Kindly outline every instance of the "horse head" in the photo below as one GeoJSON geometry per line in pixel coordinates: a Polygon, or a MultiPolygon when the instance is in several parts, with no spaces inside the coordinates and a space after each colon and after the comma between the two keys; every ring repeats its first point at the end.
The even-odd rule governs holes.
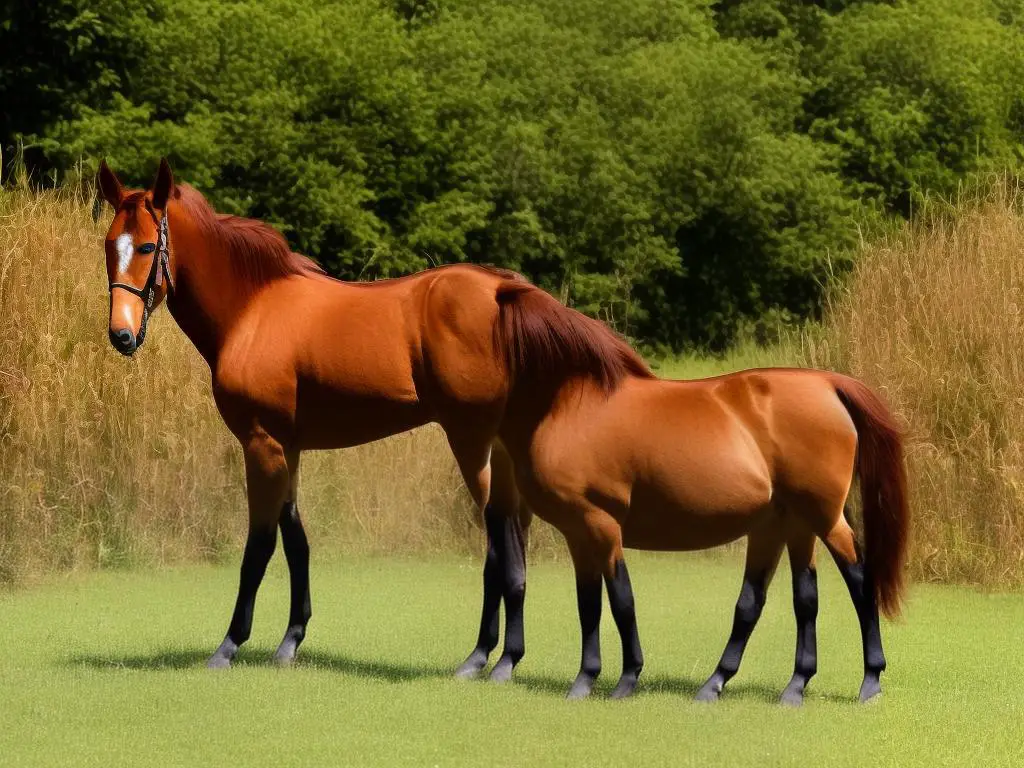
{"type": "Polygon", "coordinates": [[[177,193],[171,169],[166,159],[162,159],[155,181],[148,190],[127,190],[104,160],[101,164],[98,175],[98,190],[103,199],[113,207],[115,214],[105,238],[106,265],[110,295],[109,338],[115,349],[126,356],[132,355],[144,342],[149,315],[162,303],[173,288],[167,209],[169,202],[177,193]]]}

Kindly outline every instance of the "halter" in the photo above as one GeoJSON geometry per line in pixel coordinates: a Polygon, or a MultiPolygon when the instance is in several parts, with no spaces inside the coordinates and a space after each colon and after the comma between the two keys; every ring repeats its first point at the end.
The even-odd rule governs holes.
{"type": "Polygon", "coordinates": [[[137,339],[137,345],[141,346],[145,337],[148,319],[157,290],[162,284],[164,277],[166,277],[169,292],[173,292],[174,287],[169,268],[169,246],[168,217],[165,210],[163,217],[159,219],[147,202],[147,207],[158,226],[158,241],[151,268],[146,282],[141,289],[129,284],[118,282],[112,282],[109,286],[112,302],[112,293],[115,288],[119,288],[135,295],[142,299],[144,303],[143,319],[137,339]]]}

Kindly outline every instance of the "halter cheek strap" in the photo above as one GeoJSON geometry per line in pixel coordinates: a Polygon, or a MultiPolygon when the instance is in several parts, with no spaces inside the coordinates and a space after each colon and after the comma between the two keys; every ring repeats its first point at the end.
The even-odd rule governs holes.
{"type": "MultiPolygon", "coordinates": [[[[138,338],[138,342],[140,346],[145,335],[148,317],[153,305],[157,289],[161,286],[164,278],[166,278],[169,292],[173,292],[174,288],[169,267],[169,242],[168,219],[166,210],[163,217],[158,220],[158,241],[151,268],[145,284],[141,289],[127,283],[115,282],[110,283],[109,288],[112,298],[112,291],[116,288],[124,290],[142,299],[144,303],[143,319],[138,338]]],[[[155,212],[150,208],[151,213],[156,220],[155,212]]]]}
{"type": "Polygon", "coordinates": [[[112,282],[109,287],[111,291],[115,288],[120,288],[140,297],[147,304],[147,309],[151,309],[156,287],[161,287],[163,278],[166,277],[169,290],[173,291],[173,285],[169,268],[168,218],[166,214],[158,222],[158,240],[153,262],[145,285],[140,289],[130,284],[118,282],[112,282]]]}

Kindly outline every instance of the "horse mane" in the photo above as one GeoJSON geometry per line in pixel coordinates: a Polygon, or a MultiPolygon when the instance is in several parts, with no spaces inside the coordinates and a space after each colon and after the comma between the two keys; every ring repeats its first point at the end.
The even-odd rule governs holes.
{"type": "Polygon", "coordinates": [[[556,299],[519,276],[505,278],[497,287],[496,299],[499,305],[499,314],[495,328],[496,347],[504,353],[507,369],[514,379],[522,378],[536,384],[557,385],[570,378],[585,377],[595,381],[605,393],[612,393],[626,377],[655,378],[647,364],[627,342],[603,323],[562,305],[556,299]]]}
{"type": "Polygon", "coordinates": [[[322,268],[309,258],[293,252],[282,234],[271,226],[258,220],[215,212],[203,195],[187,184],[178,184],[175,199],[198,226],[203,235],[217,244],[228,254],[234,274],[242,284],[254,288],[289,275],[326,274],[322,268]]]}

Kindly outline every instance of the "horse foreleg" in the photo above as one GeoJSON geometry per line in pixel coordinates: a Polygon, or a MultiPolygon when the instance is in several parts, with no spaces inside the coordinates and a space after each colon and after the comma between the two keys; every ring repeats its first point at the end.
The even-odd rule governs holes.
{"type": "Polygon", "coordinates": [[[602,584],[600,575],[584,574],[577,571],[576,581],[577,601],[582,640],[580,669],[567,695],[568,699],[579,699],[589,696],[601,670],[601,655],[599,630],[602,607],[602,584]]]}
{"type": "Polygon", "coordinates": [[[288,628],[275,654],[275,662],[286,666],[293,661],[299,646],[305,637],[306,627],[312,615],[309,582],[309,544],[299,514],[296,502],[293,500],[285,503],[279,523],[283,547],[289,568],[290,582],[290,607],[288,628]]]}
{"type": "Polygon", "coordinates": [[[715,670],[696,695],[698,701],[712,702],[718,700],[726,684],[737,673],[748,641],[759,619],[766,600],[767,589],[775,572],[784,544],[783,536],[776,529],[751,534],[748,540],[745,569],[741,591],[735,607],[733,626],[726,646],[715,670]]]}
{"type": "Polygon", "coordinates": [[[611,611],[621,637],[623,662],[621,677],[616,687],[611,694],[611,698],[623,698],[632,694],[636,687],[644,662],[638,634],[635,611],[635,602],[629,574],[620,549],[613,576],[605,576],[611,611]]]}
{"type": "Polygon", "coordinates": [[[289,499],[285,503],[280,515],[279,524],[283,546],[289,570],[290,586],[290,605],[288,626],[274,658],[278,664],[287,665],[293,661],[299,646],[305,637],[306,627],[312,615],[309,582],[309,546],[297,505],[297,491],[299,472],[299,452],[288,452],[287,457],[289,476],[289,499]]]}
{"type": "Polygon", "coordinates": [[[206,665],[212,668],[229,667],[240,646],[250,637],[256,595],[276,545],[277,523],[289,490],[289,472],[283,449],[277,442],[261,431],[244,445],[249,516],[249,532],[242,560],[238,593],[234,610],[226,637],[206,665]]]}
{"type": "Polygon", "coordinates": [[[612,696],[619,698],[630,695],[635,688],[643,663],[636,623],[633,593],[623,556],[621,527],[614,517],[601,509],[581,505],[571,511],[562,532],[566,535],[576,572],[577,598],[582,640],[580,670],[568,693],[570,699],[584,698],[590,694],[601,669],[601,654],[599,632],[602,604],[602,576],[607,584],[611,609],[621,638],[623,655],[622,675],[612,696]]]}
{"type": "Polygon", "coordinates": [[[226,637],[207,663],[208,668],[229,667],[239,648],[250,636],[256,594],[276,544],[276,530],[272,529],[268,531],[250,528],[242,560],[238,593],[235,606],[226,637]]]}

